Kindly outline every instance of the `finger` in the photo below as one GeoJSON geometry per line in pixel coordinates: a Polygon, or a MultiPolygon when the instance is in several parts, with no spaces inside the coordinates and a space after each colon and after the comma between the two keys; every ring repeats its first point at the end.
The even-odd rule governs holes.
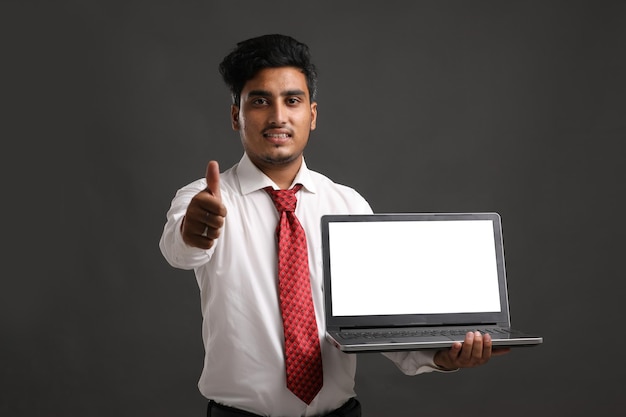
{"type": "Polygon", "coordinates": [[[465,361],[465,362],[469,361],[471,357],[474,344],[475,332],[468,332],[465,336],[462,349],[459,355],[459,360],[465,361]]]}
{"type": "Polygon", "coordinates": [[[221,230],[220,228],[216,228],[208,226],[205,226],[202,231],[202,232],[197,235],[205,239],[214,240],[218,238],[220,236],[221,230]]]}
{"type": "Polygon", "coordinates": [[[487,350],[491,352],[492,350],[493,344],[491,335],[487,333],[486,332],[483,336],[483,351],[487,351],[487,350]]]}
{"type": "Polygon", "coordinates": [[[483,345],[482,358],[485,362],[486,361],[491,357],[492,353],[492,339],[490,335],[491,334],[485,333],[483,336],[483,345]]]}
{"type": "Polygon", "coordinates": [[[480,332],[476,331],[475,333],[474,331],[474,339],[473,343],[471,356],[475,359],[481,359],[483,356],[483,346],[484,346],[482,334],[480,332]]]}
{"type": "Polygon", "coordinates": [[[208,211],[206,211],[202,223],[210,228],[214,228],[218,229],[222,227],[224,224],[224,216],[220,213],[212,213],[208,211]]]}
{"type": "Polygon", "coordinates": [[[453,343],[449,350],[449,355],[454,358],[456,358],[462,350],[463,344],[460,342],[457,341],[453,343]]]}
{"type": "Polygon", "coordinates": [[[463,345],[462,343],[457,341],[453,343],[446,353],[447,356],[451,362],[451,363],[455,365],[452,367],[456,367],[456,364],[460,356],[462,351],[463,345]]]}
{"type": "Polygon", "coordinates": [[[206,173],[206,177],[205,175],[207,186],[207,191],[217,198],[221,200],[220,182],[219,165],[217,161],[210,161],[207,166],[206,173]]]}
{"type": "Polygon", "coordinates": [[[216,240],[210,237],[198,236],[193,239],[193,246],[202,249],[207,250],[211,248],[214,244],[216,240]]]}
{"type": "Polygon", "coordinates": [[[211,228],[203,224],[194,222],[190,222],[185,221],[183,225],[182,238],[187,245],[203,249],[208,249],[212,247],[215,241],[220,235],[221,230],[219,229],[211,228]],[[193,223],[193,225],[189,224],[193,223]]]}

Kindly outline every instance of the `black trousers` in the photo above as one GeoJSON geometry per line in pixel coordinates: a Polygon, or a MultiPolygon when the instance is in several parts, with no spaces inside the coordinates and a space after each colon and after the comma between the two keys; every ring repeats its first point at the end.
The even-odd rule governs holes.
{"type": "MultiPolygon", "coordinates": [[[[262,417],[262,416],[235,408],[219,404],[211,400],[210,399],[208,406],[207,413],[207,417],[262,417]]],[[[341,407],[323,416],[324,417],[361,417],[361,406],[359,402],[356,398],[351,398],[341,407]]],[[[279,416],[283,417],[287,416],[279,416]]]]}

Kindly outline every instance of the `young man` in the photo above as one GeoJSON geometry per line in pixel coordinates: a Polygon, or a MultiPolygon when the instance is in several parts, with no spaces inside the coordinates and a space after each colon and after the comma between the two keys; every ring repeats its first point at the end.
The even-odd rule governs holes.
{"type": "MultiPolygon", "coordinates": [[[[205,179],[199,179],[178,190],[169,210],[159,246],[164,256],[173,267],[194,270],[200,290],[205,351],[204,367],[199,383],[200,392],[209,399],[209,416],[259,415],[264,416],[360,416],[360,407],[353,390],[357,356],[345,354],[329,344],[324,337],[320,217],[325,214],[344,213],[372,213],[370,206],[357,192],[307,168],[303,156],[310,134],[317,124],[316,71],[310,60],[308,47],[288,36],[266,35],[241,42],[220,64],[220,71],[232,94],[231,118],[232,128],[239,132],[244,151],[241,161],[221,174],[216,160],[208,163],[205,179]],[[273,190],[289,190],[297,199],[295,215],[305,232],[308,251],[305,284],[300,291],[304,301],[290,301],[299,308],[312,301],[308,324],[313,326],[314,342],[294,359],[287,359],[293,350],[302,350],[292,345],[302,340],[282,326],[290,321],[284,301],[284,282],[294,282],[290,271],[285,281],[280,263],[277,224],[286,225],[290,214],[279,213],[273,190]],[[317,369],[303,385],[288,371],[295,366],[305,373],[317,369]]],[[[410,375],[437,370],[443,371],[485,364],[493,353],[489,335],[469,333],[464,342],[438,352],[398,352],[385,354],[405,373],[410,375]]],[[[295,261],[291,258],[282,265],[293,266],[295,261]]]]}

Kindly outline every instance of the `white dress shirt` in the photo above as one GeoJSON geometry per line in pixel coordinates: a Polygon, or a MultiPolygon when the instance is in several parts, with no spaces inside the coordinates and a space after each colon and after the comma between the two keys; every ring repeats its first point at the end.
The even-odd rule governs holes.
{"type": "MultiPolygon", "coordinates": [[[[189,247],[183,242],[180,228],[187,206],[194,195],[206,188],[206,181],[200,178],[177,191],[167,215],[167,220],[159,245],[164,256],[173,267],[194,270],[199,287],[203,320],[202,334],[205,348],[204,367],[198,385],[204,396],[217,402],[266,416],[313,416],[323,414],[339,407],[354,395],[356,355],[343,353],[325,340],[324,331],[322,261],[320,219],[323,214],[360,214],[373,212],[366,200],[352,188],[337,184],[319,173],[308,170],[304,162],[294,182],[304,184],[297,196],[296,215],[306,232],[311,273],[312,293],[322,350],[324,378],[323,387],[309,407],[287,389],[283,351],[283,332],[277,289],[277,246],[275,232],[279,215],[269,195],[262,189],[267,186],[280,188],[259,170],[244,153],[240,162],[220,175],[221,196],[228,212],[222,233],[210,250],[189,247]]],[[[398,352],[386,355],[405,373],[411,375],[435,370],[432,353],[398,352]]],[[[363,254],[365,259],[373,254],[363,254]]]]}

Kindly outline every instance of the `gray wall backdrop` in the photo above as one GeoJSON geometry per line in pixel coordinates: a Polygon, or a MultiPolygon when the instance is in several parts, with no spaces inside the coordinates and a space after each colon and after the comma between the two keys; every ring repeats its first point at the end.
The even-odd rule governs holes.
{"type": "Polygon", "coordinates": [[[218,74],[216,65],[238,40],[270,32],[287,33],[309,44],[320,69],[319,122],[306,153],[309,166],[361,191],[376,211],[497,211],[502,214],[513,324],[543,333],[545,344],[497,358],[486,366],[449,375],[405,376],[378,354],[360,355],[357,386],[366,417],[525,415],[612,416],[625,412],[624,353],[623,319],[624,147],[626,136],[626,2],[601,1],[163,1],[1,1],[2,87],[2,266],[0,290],[0,415],[12,416],[202,416],[206,405],[196,386],[202,364],[199,295],[192,272],[173,269],[163,260],[157,245],[174,190],[203,175],[207,160],[218,159],[224,169],[240,159],[242,148],[229,123],[229,95],[218,74]]]}

